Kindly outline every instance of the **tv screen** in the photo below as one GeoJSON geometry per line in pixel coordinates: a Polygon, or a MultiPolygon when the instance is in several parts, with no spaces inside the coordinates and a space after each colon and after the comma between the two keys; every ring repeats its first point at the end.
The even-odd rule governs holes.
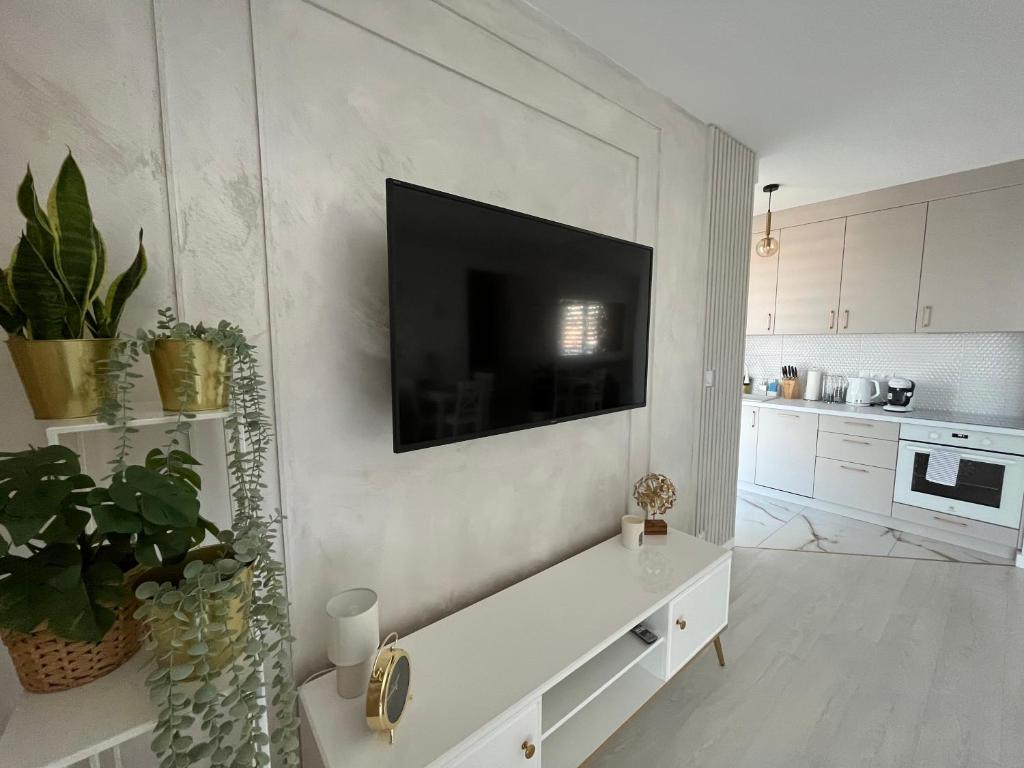
{"type": "Polygon", "coordinates": [[[391,179],[387,180],[387,212],[394,451],[402,452],[645,405],[652,260],[652,248],[391,179]]]}

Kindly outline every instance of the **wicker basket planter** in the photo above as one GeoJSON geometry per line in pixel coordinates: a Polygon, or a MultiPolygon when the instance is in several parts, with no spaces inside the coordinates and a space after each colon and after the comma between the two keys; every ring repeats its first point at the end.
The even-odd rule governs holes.
{"type": "Polygon", "coordinates": [[[122,665],[139,650],[141,643],[141,624],[132,616],[139,603],[133,599],[128,604],[116,610],[114,623],[100,643],[70,642],[59,638],[45,628],[29,634],[3,631],[0,635],[10,654],[20,682],[27,691],[38,693],[55,692],[81,686],[105,676],[122,665]]]}

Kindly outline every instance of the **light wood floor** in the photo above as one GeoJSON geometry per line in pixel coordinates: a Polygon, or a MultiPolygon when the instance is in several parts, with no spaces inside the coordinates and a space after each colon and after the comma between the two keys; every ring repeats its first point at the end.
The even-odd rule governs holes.
{"type": "Polygon", "coordinates": [[[723,635],[727,666],[719,668],[710,650],[675,677],[587,763],[588,768],[683,768],[797,768],[894,767],[1019,768],[1024,765],[1024,571],[1011,567],[802,552],[736,549],[734,556],[730,626],[723,635]]]}

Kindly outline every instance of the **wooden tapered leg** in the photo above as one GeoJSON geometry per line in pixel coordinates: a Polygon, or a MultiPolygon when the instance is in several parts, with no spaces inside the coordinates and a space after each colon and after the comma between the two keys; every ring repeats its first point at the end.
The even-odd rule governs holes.
{"type": "Polygon", "coordinates": [[[713,641],[714,646],[718,659],[719,665],[723,667],[725,666],[725,662],[724,653],[721,641],[720,636],[716,636],[713,641]]]}

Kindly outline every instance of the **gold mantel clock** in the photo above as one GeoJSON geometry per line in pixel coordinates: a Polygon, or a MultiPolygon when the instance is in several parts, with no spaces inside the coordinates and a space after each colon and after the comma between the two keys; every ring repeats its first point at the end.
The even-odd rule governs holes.
{"type": "Polygon", "coordinates": [[[389,733],[390,742],[394,744],[394,732],[410,699],[411,668],[409,655],[405,651],[394,646],[398,639],[398,633],[390,633],[384,640],[375,658],[370,677],[366,701],[366,716],[369,727],[374,730],[389,733]]]}

